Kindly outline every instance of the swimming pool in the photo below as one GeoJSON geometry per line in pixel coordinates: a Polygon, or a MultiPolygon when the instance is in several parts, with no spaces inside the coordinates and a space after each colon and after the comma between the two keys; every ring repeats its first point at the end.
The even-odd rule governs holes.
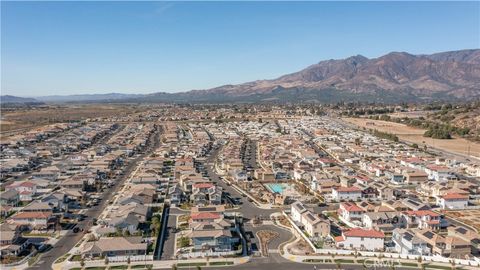
{"type": "Polygon", "coordinates": [[[282,194],[284,190],[288,187],[288,184],[280,183],[268,183],[270,184],[265,184],[266,186],[271,192],[278,193],[282,194]]]}

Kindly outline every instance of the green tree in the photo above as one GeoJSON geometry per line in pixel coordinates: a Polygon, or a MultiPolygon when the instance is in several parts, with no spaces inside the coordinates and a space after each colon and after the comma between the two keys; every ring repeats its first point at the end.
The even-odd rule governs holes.
{"type": "Polygon", "coordinates": [[[154,236],[158,236],[160,230],[160,226],[161,224],[160,219],[158,215],[154,215],[152,218],[151,227],[154,233],[154,236]]]}

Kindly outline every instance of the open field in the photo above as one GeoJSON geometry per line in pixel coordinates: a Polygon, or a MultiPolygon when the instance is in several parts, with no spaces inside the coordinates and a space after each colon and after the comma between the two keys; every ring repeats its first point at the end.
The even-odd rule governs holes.
{"type": "Polygon", "coordinates": [[[451,211],[445,211],[446,215],[454,219],[464,223],[473,227],[479,231],[480,231],[480,209],[473,209],[475,210],[471,210],[451,211]]]}
{"type": "Polygon", "coordinates": [[[0,121],[0,129],[2,133],[18,131],[20,132],[24,129],[29,129],[48,124],[63,122],[83,120],[90,118],[119,116],[119,117],[128,115],[129,113],[140,112],[143,107],[124,104],[119,105],[91,104],[87,104],[83,105],[57,105],[34,107],[32,108],[2,109],[2,118],[0,121]]]}
{"type": "Polygon", "coordinates": [[[420,146],[426,145],[432,147],[457,154],[475,156],[480,158],[480,144],[472,142],[462,138],[444,139],[446,140],[429,138],[422,136],[426,130],[407,126],[403,124],[392,122],[378,120],[374,120],[362,118],[343,118],[343,120],[363,128],[371,129],[375,129],[382,132],[386,132],[395,134],[402,140],[417,144],[420,146]]]}
{"type": "Polygon", "coordinates": [[[410,111],[408,112],[398,112],[387,114],[390,116],[394,118],[402,118],[406,117],[411,118],[416,118],[423,117],[425,118],[430,114],[437,111],[410,111]]]}

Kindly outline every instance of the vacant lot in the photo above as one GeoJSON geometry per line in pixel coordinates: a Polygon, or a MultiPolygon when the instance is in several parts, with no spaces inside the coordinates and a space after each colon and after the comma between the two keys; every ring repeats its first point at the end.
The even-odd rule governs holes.
{"type": "Polygon", "coordinates": [[[0,121],[0,129],[3,133],[11,131],[22,131],[47,124],[51,124],[61,122],[75,121],[100,117],[124,116],[130,113],[140,112],[145,110],[145,108],[126,104],[115,105],[93,104],[87,104],[83,105],[54,105],[30,108],[8,109],[2,110],[2,117],[0,121]]]}
{"type": "Polygon", "coordinates": [[[478,209],[473,210],[450,211],[445,211],[445,212],[447,216],[471,226],[480,231],[480,210],[478,209]]]}
{"type": "Polygon", "coordinates": [[[466,155],[470,154],[471,156],[480,157],[480,144],[472,142],[462,138],[455,138],[447,140],[435,139],[423,137],[425,130],[407,126],[403,124],[385,121],[360,118],[344,118],[343,120],[363,128],[372,129],[395,134],[402,140],[418,144],[420,146],[426,145],[432,147],[454,153],[459,154],[466,155]]]}

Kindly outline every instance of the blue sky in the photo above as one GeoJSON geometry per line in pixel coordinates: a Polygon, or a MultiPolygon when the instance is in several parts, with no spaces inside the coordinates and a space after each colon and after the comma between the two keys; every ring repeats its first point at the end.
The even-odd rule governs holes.
{"type": "Polygon", "coordinates": [[[225,84],[272,78],[296,71],[322,60],[340,58],[361,54],[368,57],[377,57],[392,51],[406,51],[412,53],[427,53],[480,47],[480,2],[241,2],[6,2],[2,1],[1,22],[1,94],[30,96],[120,92],[125,93],[148,93],[160,91],[173,92],[209,88],[225,84]]]}

